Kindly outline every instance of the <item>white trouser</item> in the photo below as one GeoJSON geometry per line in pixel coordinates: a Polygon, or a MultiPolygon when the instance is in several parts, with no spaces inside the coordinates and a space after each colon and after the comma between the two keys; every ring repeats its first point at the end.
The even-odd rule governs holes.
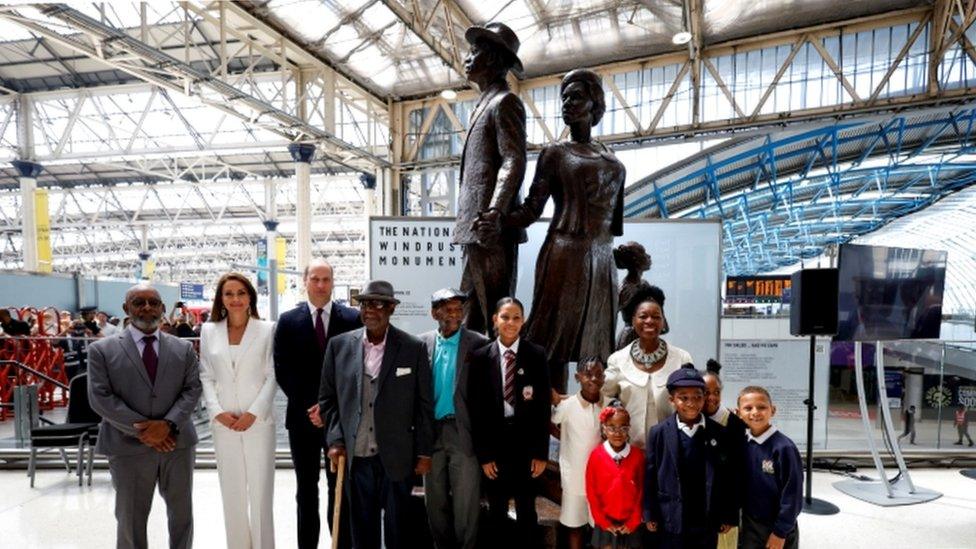
{"type": "Polygon", "coordinates": [[[273,517],[273,494],[275,437],[274,424],[257,421],[246,432],[233,431],[215,421],[213,425],[213,435],[217,467],[222,496],[228,549],[270,549],[274,547],[273,517]]]}

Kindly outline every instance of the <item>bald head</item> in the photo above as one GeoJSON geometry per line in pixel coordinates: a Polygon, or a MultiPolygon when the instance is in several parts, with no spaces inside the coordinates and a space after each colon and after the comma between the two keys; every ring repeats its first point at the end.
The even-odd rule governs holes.
{"type": "Polygon", "coordinates": [[[125,301],[123,308],[129,317],[133,326],[148,334],[156,331],[162,319],[165,308],[158,290],[145,283],[132,286],[126,293],[125,301]]]}

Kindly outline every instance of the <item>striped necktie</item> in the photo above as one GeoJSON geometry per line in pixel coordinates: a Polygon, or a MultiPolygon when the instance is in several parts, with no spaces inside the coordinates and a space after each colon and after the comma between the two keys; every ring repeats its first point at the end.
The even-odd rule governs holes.
{"type": "Polygon", "coordinates": [[[515,368],[516,354],[510,349],[505,351],[504,355],[505,363],[505,371],[504,394],[505,401],[514,407],[515,405],[515,386],[514,382],[515,376],[515,368]]]}

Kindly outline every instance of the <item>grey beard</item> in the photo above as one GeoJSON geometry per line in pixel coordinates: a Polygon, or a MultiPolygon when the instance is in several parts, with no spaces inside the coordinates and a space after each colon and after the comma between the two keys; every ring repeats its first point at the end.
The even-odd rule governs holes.
{"type": "Polygon", "coordinates": [[[131,318],[130,323],[138,329],[145,332],[155,331],[159,326],[162,320],[158,318],[151,322],[147,322],[140,319],[135,318],[131,318]]]}

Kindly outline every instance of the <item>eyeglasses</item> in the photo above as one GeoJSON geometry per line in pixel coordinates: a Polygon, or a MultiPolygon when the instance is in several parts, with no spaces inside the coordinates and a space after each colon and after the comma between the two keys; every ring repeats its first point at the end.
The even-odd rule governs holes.
{"type": "Polygon", "coordinates": [[[628,434],[631,426],[615,426],[605,425],[604,427],[607,432],[615,434],[628,434]]]}
{"type": "Polygon", "coordinates": [[[379,310],[384,308],[387,306],[387,302],[379,300],[361,300],[359,304],[360,309],[368,309],[379,310]]]}
{"type": "Polygon", "coordinates": [[[152,298],[147,299],[139,298],[134,298],[129,302],[136,308],[142,308],[148,305],[148,306],[152,308],[156,308],[162,306],[162,302],[158,299],[152,298]]]}

